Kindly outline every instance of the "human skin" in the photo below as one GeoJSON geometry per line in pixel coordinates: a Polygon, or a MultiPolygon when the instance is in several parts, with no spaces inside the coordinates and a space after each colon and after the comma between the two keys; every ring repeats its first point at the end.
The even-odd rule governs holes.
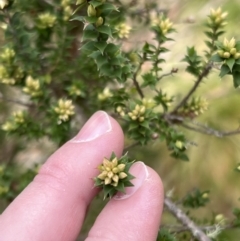
{"type": "MultiPolygon", "coordinates": [[[[110,157],[113,151],[119,158],[122,154],[124,142],[124,138],[122,130],[118,123],[111,117],[102,111],[98,111],[92,116],[76,136],[61,147],[46,161],[35,178],[25,189],[7,208],[0,216],[0,241],[71,241],[76,240],[83,224],[87,209],[92,200],[99,190],[94,187],[93,179],[98,173],[97,167],[102,161],[104,157],[110,157]]],[[[134,187],[126,188],[126,194],[118,194],[109,201],[97,218],[87,237],[86,241],[155,241],[160,223],[163,205],[163,188],[161,180],[156,172],[142,162],[137,162],[130,168],[130,173],[136,177],[133,180],[134,187]]]]}

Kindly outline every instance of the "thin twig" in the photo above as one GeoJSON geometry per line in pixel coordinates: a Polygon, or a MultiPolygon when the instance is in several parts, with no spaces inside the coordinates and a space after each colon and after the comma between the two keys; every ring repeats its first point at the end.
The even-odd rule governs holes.
{"type": "Polygon", "coordinates": [[[212,62],[209,62],[205,67],[202,72],[199,76],[197,80],[193,86],[184,98],[180,102],[172,112],[172,114],[173,114],[177,113],[178,109],[185,105],[185,104],[191,96],[196,90],[202,81],[208,74],[210,70],[212,67],[212,62]]]}
{"type": "Polygon", "coordinates": [[[166,197],[164,200],[164,203],[167,208],[183,225],[187,227],[189,231],[191,231],[192,234],[194,238],[198,239],[200,241],[211,241],[211,239],[191,220],[190,219],[184,212],[173,203],[170,199],[166,197]]]}
{"type": "Polygon", "coordinates": [[[219,138],[240,134],[240,128],[239,126],[236,130],[226,131],[222,131],[214,129],[208,126],[207,126],[195,121],[191,121],[187,120],[183,117],[176,115],[166,115],[164,116],[167,121],[171,123],[172,122],[176,121],[178,122],[177,124],[187,129],[201,133],[207,135],[215,136],[219,138]]]}
{"type": "Polygon", "coordinates": [[[165,77],[172,75],[174,74],[172,73],[177,73],[178,71],[178,69],[174,68],[168,73],[164,74],[163,73],[160,77],[159,76],[157,80],[159,81],[165,77]]]}
{"type": "Polygon", "coordinates": [[[138,143],[140,142],[135,142],[129,145],[124,148],[123,153],[127,152],[130,148],[132,148],[140,144],[138,143]]]}
{"type": "Polygon", "coordinates": [[[200,128],[194,127],[184,123],[183,123],[180,125],[184,127],[184,128],[192,130],[203,134],[215,136],[221,138],[227,136],[235,135],[240,134],[240,130],[239,128],[236,130],[231,131],[227,132],[222,132],[208,127],[200,128]]]}
{"type": "Polygon", "coordinates": [[[136,71],[133,76],[133,82],[135,86],[137,91],[142,99],[143,97],[144,99],[144,95],[141,89],[137,80],[137,76],[139,71],[140,71],[142,64],[142,62],[141,62],[138,67],[136,71]]]}

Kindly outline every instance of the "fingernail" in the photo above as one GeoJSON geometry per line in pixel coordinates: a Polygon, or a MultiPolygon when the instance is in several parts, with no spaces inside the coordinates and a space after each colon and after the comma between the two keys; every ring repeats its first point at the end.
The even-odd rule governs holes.
{"type": "Polygon", "coordinates": [[[132,187],[128,187],[125,189],[126,193],[120,193],[122,192],[117,193],[114,197],[115,200],[121,200],[126,199],[130,197],[142,186],[144,182],[147,178],[149,174],[146,165],[142,162],[135,162],[130,169],[130,172],[135,178],[131,181],[134,186],[132,187]]]}
{"type": "Polygon", "coordinates": [[[80,131],[70,142],[78,142],[76,143],[82,142],[86,142],[94,140],[99,137],[111,131],[112,129],[111,123],[109,117],[107,113],[103,111],[98,111],[90,117],[90,118],[85,124],[80,131]]]}

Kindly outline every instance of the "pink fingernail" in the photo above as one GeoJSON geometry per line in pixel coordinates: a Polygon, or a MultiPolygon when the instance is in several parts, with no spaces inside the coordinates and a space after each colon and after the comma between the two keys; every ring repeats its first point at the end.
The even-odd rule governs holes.
{"type": "Polygon", "coordinates": [[[142,186],[144,182],[147,178],[149,174],[146,165],[142,162],[135,162],[130,169],[130,172],[135,178],[131,181],[134,186],[132,187],[128,187],[125,189],[126,193],[117,193],[114,197],[115,200],[121,200],[126,199],[130,197],[142,186]]]}
{"type": "Polygon", "coordinates": [[[103,111],[98,111],[89,118],[91,119],[88,120],[80,131],[70,142],[80,143],[81,142],[88,142],[94,140],[99,137],[111,131],[112,129],[111,123],[109,117],[107,113],[103,111]]]}

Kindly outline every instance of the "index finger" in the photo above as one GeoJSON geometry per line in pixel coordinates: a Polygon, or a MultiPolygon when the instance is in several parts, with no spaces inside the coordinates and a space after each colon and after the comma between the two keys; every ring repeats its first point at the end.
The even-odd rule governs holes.
{"type": "Polygon", "coordinates": [[[49,158],[33,181],[13,202],[3,213],[0,218],[0,234],[1,240],[16,241],[16,237],[18,241],[51,241],[56,240],[61,241],[75,240],[79,232],[84,219],[86,210],[88,205],[96,194],[96,189],[93,189],[93,183],[92,178],[98,173],[96,168],[102,161],[103,157],[110,156],[112,152],[121,155],[123,148],[123,134],[121,129],[117,122],[103,111],[99,111],[92,116],[76,137],[64,145],[49,158]]]}

